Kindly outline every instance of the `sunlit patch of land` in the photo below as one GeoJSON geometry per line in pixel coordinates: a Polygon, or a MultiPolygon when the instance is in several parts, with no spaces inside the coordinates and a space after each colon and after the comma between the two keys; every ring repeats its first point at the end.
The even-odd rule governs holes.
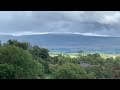
{"type": "Polygon", "coordinates": [[[110,58],[110,57],[114,58],[120,56],[120,54],[100,54],[101,56],[102,57],[106,59],[106,58],[110,58]]]}
{"type": "MultiPolygon", "coordinates": [[[[49,53],[51,57],[58,56],[60,54],[61,54],[67,57],[68,56],[72,58],[77,58],[80,54],[79,53],[68,53],[56,52],[51,52],[49,53]]],[[[101,57],[106,59],[107,58],[112,58],[110,57],[114,58],[120,56],[120,54],[100,54],[101,57]]],[[[80,55],[82,55],[86,56],[88,54],[85,53],[83,54],[80,55]]]]}

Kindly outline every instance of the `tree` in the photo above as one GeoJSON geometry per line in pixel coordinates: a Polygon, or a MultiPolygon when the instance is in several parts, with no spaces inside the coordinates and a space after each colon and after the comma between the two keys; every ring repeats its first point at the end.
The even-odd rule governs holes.
{"type": "Polygon", "coordinates": [[[81,56],[85,53],[83,52],[85,51],[81,50],[79,51],[78,52],[78,56],[81,56]]]}
{"type": "Polygon", "coordinates": [[[13,45],[13,43],[11,39],[7,41],[7,44],[12,45],[13,45]]]}
{"type": "Polygon", "coordinates": [[[104,66],[108,68],[110,68],[114,66],[114,60],[111,56],[111,58],[106,58],[105,63],[104,61],[104,66]]]}
{"type": "Polygon", "coordinates": [[[95,66],[91,67],[87,67],[86,70],[88,74],[90,73],[94,73],[94,76],[98,79],[112,78],[112,72],[111,71],[106,69],[105,70],[101,69],[103,68],[98,66],[95,66]]]}
{"type": "Polygon", "coordinates": [[[103,64],[104,63],[104,59],[97,53],[93,54],[87,54],[87,56],[84,56],[83,59],[85,63],[89,63],[93,65],[103,64]]]}
{"type": "Polygon", "coordinates": [[[0,42],[0,47],[2,44],[0,40],[0,42]]]}
{"type": "Polygon", "coordinates": [[[39,48],[38,46],[34,46],[34,48],[33,46],[31,50],[30,48],[30,53],[32,54],[35,59],[39,59],[40,58],[45,59],[49,57],[49,50],[44,48],[39,48]]]}
{"type": "Polygon", "coordinates": [[[68,61],[67,58],[68,57],[65,57],[61,54],[57,55],[59,56],[54,56],[52,59],[52,63],[56,64],[60,64],[61,65],[68,61]]]}
{"type": "Polygon", "coordinates": [[[44,67],[38,62],[32,59],[32,55],[27,51],[26,51],[21,48],[15,47],[17,46],[8,45],[6,46],[1,46],[0,49],[0,75],[1,73],[0,78],[8,78],[13,79],[11,78],[18,79],[28,79],[32,78],[30,79],[38,78],[38,77],[42,78],[43,76],[44,67]]]}
{"type": "Polygon", "coordinates": [[[5,64],[0,64],[0,79],[14,79],[16,75],[15,76],[15,71],[13,65],[5,64]]]}
{"type": "Polygon", "coordinates": [[[90,75],[88,75],[86,71],[81,67],[77,64],[68,63],[64,63],[66,64],[60,65],[54,70],[53,71],[53,78],[56,79],[88,79],[89,78],[90,79],[91,78],[90,75]]]}
{"type": "Polygon", "coordinates": [[[4,43],[4,47],[6,45],[13,45],[17,47],[21,48],[25,50],[28,50],[30,45],[30,43],[24,42],[20,42],[16,40],[11,40],[11,39],[6,42],[8,43],[4,43]]]}
{"type": "Polygon", "coordinates": [[[26,42],[21,42],[23,43],[19,43],[18,46],[20,48],[25,49],[23,50],[28,50],[28,49],[30,45],[30,44],[26,42]]]}
{"type": "Polygon", "coordinates": [[[114,64],[115,68],[113,69],[120,70],[120,57],[116,57],[115,62],[114,60],[114,64]]]}

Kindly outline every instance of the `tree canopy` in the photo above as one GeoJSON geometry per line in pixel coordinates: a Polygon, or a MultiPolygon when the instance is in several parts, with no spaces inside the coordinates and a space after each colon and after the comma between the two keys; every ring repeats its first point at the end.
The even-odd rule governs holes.
{"type": "Polygon", "coordinates": [[[4,72],[0,77],[3,78],[10,78],[8,77],[10,73],[10,77],[19,79],[30,78],[36,78],[38,76],[42,76],[43,72],[43,67],[40,63],[36,63],[38,62],[32,59],[32,55],[29,52],[15,46],[9,45],[5,46],[1,46],[0,49],[0,73],[4,72]],[[3,74],[5,73],[6,75],[3,74]]]}
{"type": "Polygon", "coordinates": [[[64,64],[60,66],[59,65],[55,71],[54,69],[53,75],[55,79],[84,79],[91,78],[95,78],[91,73],[90,75],[88,74],[87,73],[82,67],[79,66],[81,65],[76,65],[71,63],[67,63],[65,64],[64,64]]]}
{"type": "Polygon", "coordinates": [[[10,40],[3,44],[0,44],[0,79],[44,79],[48,78],[53,79],[115,79],[120,79],[120,56],[113,58],[112,57],[106,58],[101,57],[101,55],[97,53],[91,54],[79,54],[79,53],[83,53],[83,51],[79,52],[78,55],[77,56],[72,58],[69,55],[59,54],[57,56],[53,56],[53,57],[49,54],[49,50],[45,48],[42,48],[36,45],[34,46],[30,45],[30,43],[26,42],[20,42],[16,40],[10,40]]]}

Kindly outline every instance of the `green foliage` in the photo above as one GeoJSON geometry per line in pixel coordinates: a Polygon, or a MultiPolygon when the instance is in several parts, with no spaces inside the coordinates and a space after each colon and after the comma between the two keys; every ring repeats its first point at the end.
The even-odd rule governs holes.
{"type": "Polygon", "coordinates": [[[88,77],[91,78],[89,74],[88,76],[87,73],[82,67],[79,66],[81,65],[77,65],[70,63],[66,63],[60,66],[58,66],[56,70],[54,70],[53,74],[53,78],[58,79],[87,79],[88,77]]]}
{"type": "Polygon", "coordinates": [[[37,47],[39,46],[35,46],[33,47],[29,50],[32,55],[33,55],[34,59],[39,59],[40,58],[45,59],[49,57],[49,53],[48,49],[42,48],[37,47]]]}
{"type": "Polygon", "coordinates": [[[52,61],[53,64],[59,64],[60,65],[64,64],[67,60],[62,54],[58,54],[60,55],[54,57],[52,61]]]}
{"type": "Polygon", "coordinates": [[[89,73],[86,79],[96,79],[95,73],[93,72],[91,73],[89,73]]]}
{"type": "Polygon", "coordinates": [[[5,64],[0,64],[0,79],[14,79],[16,77],[15,72],[13,65],[5,64]]]}
{"type": "MultiPolygon", "coordinates": [[[[36,61],[32,59],[32,55],[27,51],[25,51],[22,49],[15,46],[9,45],[5,46],[1,46],[0,49],[0,63],[2,66],[0,68],[1,72],[8,73],[11,72],[11,73],[10,74],[11,77],[11,74],[12,73],[13,77],[14,75],[14,78],[20,79],[24,78],[22,79],[26,78],[24,79],[29,78],[36,78],[38,76],[42,76],[43,68],[43,66],[39,63],[36,61]],[[14,72],[13,74],[12,71],[13,72],[14,70],[14,72]]],[[[10,78],[6,76],[4,76],[2,77],[1,75],[1,78],[10,78]]]]}
{"type": "Polygon", "coordinates": [[[45,73],[49,73],[49,61],[48,63],[49,59],[49,53],[48,49],[37,47],[39,46],[33,46],[29,51],[32,55],[34,59],[43,65],[45,70],[45,73]]]}
{"type": "Polygon", "coordinates": [[[6,46],[7,45],[13,45],[17,47],[21,48],[25,50],[29,50],[28,49],[30,45],[30,43],[24,42],[20,42],[16,40],[11,40],[11,39],[7,41],[7,43],[2,44],[6,46]]]}
{"type": "Polygon", "coordinates": [[[98,54],[97,53],[93,54],[84,54],[83,55],[84,51],[81,51],[79,52],[77,57],[73,58],[72,58],[68,55],[66,56],[62,54],[57,55],[59,56],[50,57],[49,54],[49,50],[45,48],[41,48],[37,46],[31,46],[30,43],[24,42],[20,42],[16,40],[10,40],[6,43],[2,44],[0,44],[0,79],[115,79],[120,79],[120,57],[112,58],[103,58],[98,54]]]}
{"type": "Polygon", "coordinates": [[[80,62],[88,63],[93,65],[104,64],[104,59],[102,58],[101,57],[99,54],[87,54],[87,56],[80,56],[79,59],[80,62]]]}
{"type": "Polygon", "coordinates": [[[85,53],[83,52],[85,51],[81,50],[79,52],[78,50],[78,55],[81,56],[85,53]]]}
{"type": "Polygon", "coordinates": [[[102,79],[108,78],[112,78],[112,75],[110,71],[104,70],[102,69],[104,68],[97,66],[93,66],[95,67],[87,67],[86,69],[87,73],[94,73],[94,74],[97,79],[101,79],[104,78],[102,79]]]}
{"type": "Polygon", "coordinates": [[[45,60],[41,59],[38,60],[40,64],[41,63],[44,67],[44,71],[45,73],[49,73],[49,62],[45,60]]]}
{"type": "Polygon", "coordinates": [[[2,44],[0,40],[0,42],[0,47],[2,44]]]}
{"type": "Polygon", "coordinates": [[[105,63],[104,61],[104,66],[108,68],[110,68],[114,66],[114,59],[112,58],[106,58],[105,63]]]}
{"type": "Polygon", "coordinates": [[[59,65],[57,64],[51,64],[50,63],[49,68],[50,73],[52,73],[57,69],[59,68],[59,65]]]}

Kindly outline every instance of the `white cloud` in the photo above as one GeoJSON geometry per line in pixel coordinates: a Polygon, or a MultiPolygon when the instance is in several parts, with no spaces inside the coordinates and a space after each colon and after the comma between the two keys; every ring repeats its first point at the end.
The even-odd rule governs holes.
{"type": "Polygon", "coordinates": [[[102,35],[95,33],[81,33],[81,35],[92,36],[101,36],[108,37],[108,35],[102,35]]]}
{"type": "Polygon", "coordinates": [[[102,15],[104,16],[100,22],[104,24],[119,24],[120,20],[120,12],[117,12],[112,15],[102,15]]]}

